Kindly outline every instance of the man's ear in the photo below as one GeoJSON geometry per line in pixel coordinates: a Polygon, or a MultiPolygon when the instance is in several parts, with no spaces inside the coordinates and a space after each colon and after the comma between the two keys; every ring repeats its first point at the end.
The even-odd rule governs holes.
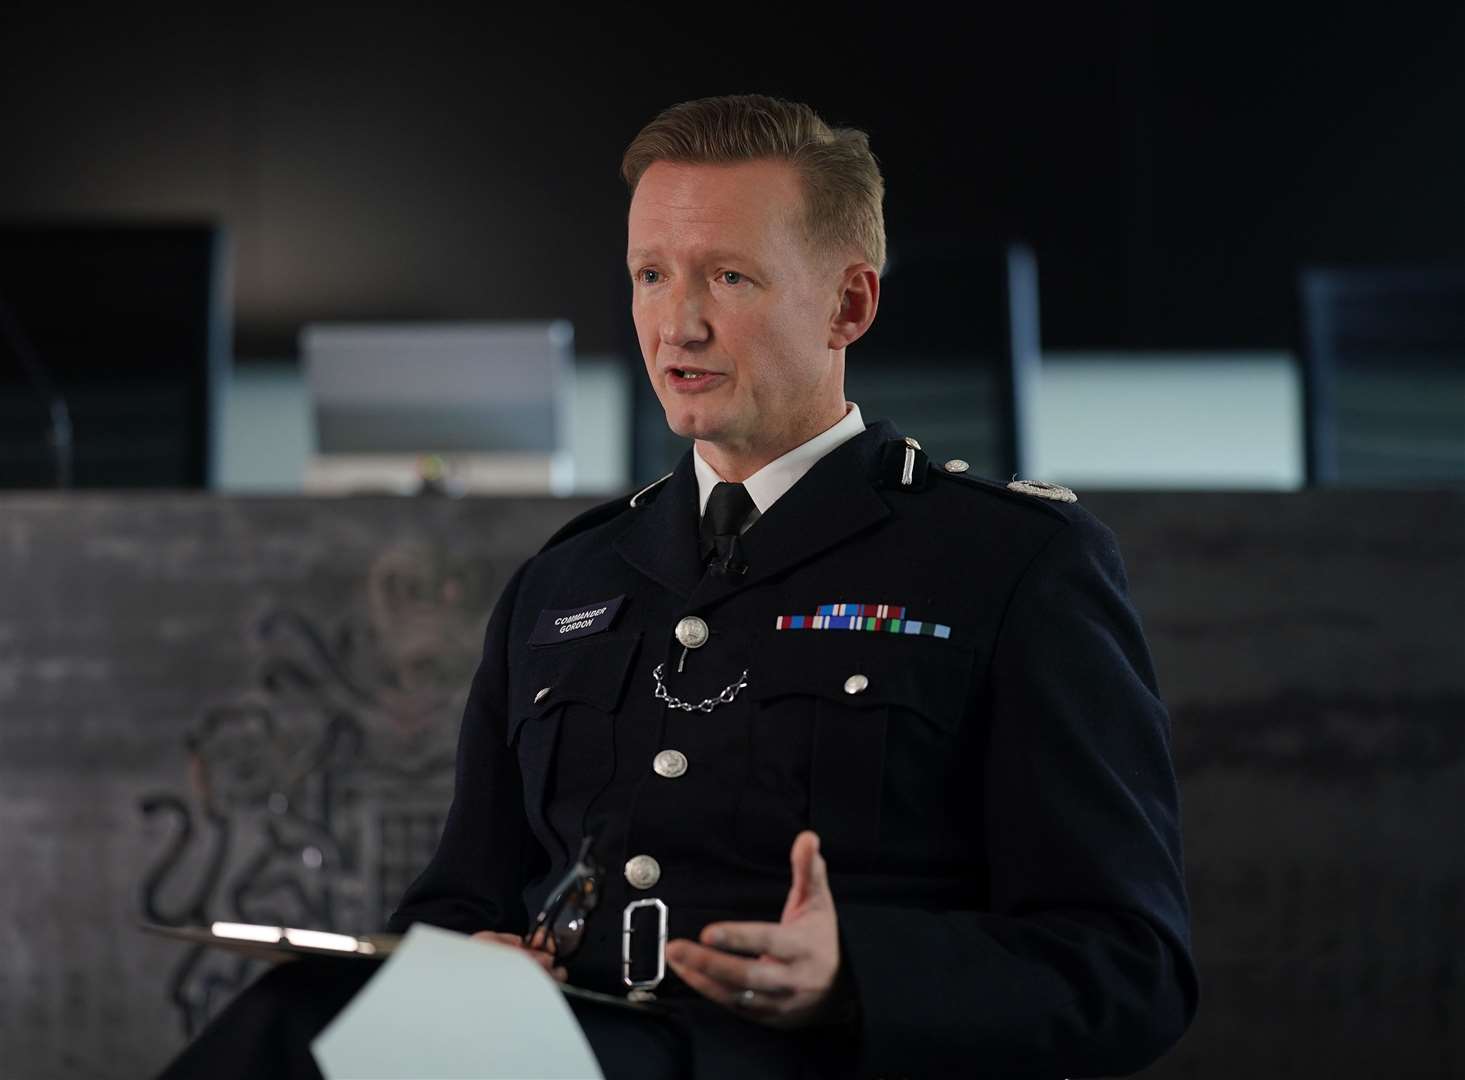
{"type": "Polygon", "coordinates": [[[859,339],[873,322],[878,308],[880,285],[878,273],[869,263],[861,262],[846,267],[840,277],[837,309],[830,323],[828,349],[842,349],[859,339]]]}

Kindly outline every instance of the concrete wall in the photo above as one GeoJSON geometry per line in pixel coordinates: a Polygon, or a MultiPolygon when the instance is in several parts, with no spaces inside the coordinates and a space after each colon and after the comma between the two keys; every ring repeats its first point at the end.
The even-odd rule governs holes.
{"type": "MultiPolygon", "coordinates": [[[[449,789],[455,728],[489,608],[513,567],[584,502],[546,500],[323,500],[149,495],[0,498],[0,1077],[149,1076],[249,973],[228,959],[141,934],[138,920],[233,917],[358,928],[373,926],[431,847],[449,789]]],[[[1465,496],[1419,493],[1107,493],[1082,496],[1118,532],[1173,716],[1204,999],[1196,1027],[1150,1077],[1459,1075],[1465,1068],[1461,967],[1465,934],[1465,496]]]]}

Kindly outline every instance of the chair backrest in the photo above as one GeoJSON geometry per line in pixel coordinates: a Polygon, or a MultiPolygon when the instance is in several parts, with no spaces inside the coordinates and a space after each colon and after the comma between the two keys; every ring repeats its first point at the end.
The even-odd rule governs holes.
{"type": "Polygon", "coordinates": [[[33,223],[0,226],[0,488],[74,486],[88,488],[200,488],[210,485],[215,468],[220,389],[230,364],[231,332],[227,244],[222,230],[210,224],[121,224],[33,223]]]}
{"type": "Polygon", "coordinates": [[[1431,267],[1407,268],[1306,268],[1300,276],[1300,290],[1308,480],[1315,486],[1441,487],[1465,485],[1465,263],[1431,267]]]}

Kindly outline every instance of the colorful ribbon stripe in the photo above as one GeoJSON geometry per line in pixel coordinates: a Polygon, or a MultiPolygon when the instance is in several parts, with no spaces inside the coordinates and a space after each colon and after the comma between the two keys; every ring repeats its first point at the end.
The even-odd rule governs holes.
{"type": "Polygon", "coordinates": [[[951,628],[947,625],[905,618],[905,608],[892,605],[843,603],[820,605],[816,615],[782,615],[777,617],[776,630],[838,630],[880,632],[921,636],[931,636],[944,639],[950,638],[951,628]]]}
{"type": "Polygon", "coordinates": [[[834,603],[819,605],[816,614],[820,616],[859,616],[901,620],[905,618],[906,610],[904,606],[880,604],[834,603]]]}

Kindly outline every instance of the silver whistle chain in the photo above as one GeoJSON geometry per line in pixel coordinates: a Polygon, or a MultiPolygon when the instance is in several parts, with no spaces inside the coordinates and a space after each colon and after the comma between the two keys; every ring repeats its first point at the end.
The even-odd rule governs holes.
{"type": "Polygon", "coordinates": [[[746,668],[735,682],[726,687],[715,697],[708,698],[697,704],[684,701],[669,694],[663,681],[663,672],[664,664],[658,664],[653,673],[655,681],[655,699],[666,703],[668,708],[689,712],[696,711],[708,714],[720,705],[731,703],[742,689],[748,685],[747,680],[748,671],[746,668]]]}

